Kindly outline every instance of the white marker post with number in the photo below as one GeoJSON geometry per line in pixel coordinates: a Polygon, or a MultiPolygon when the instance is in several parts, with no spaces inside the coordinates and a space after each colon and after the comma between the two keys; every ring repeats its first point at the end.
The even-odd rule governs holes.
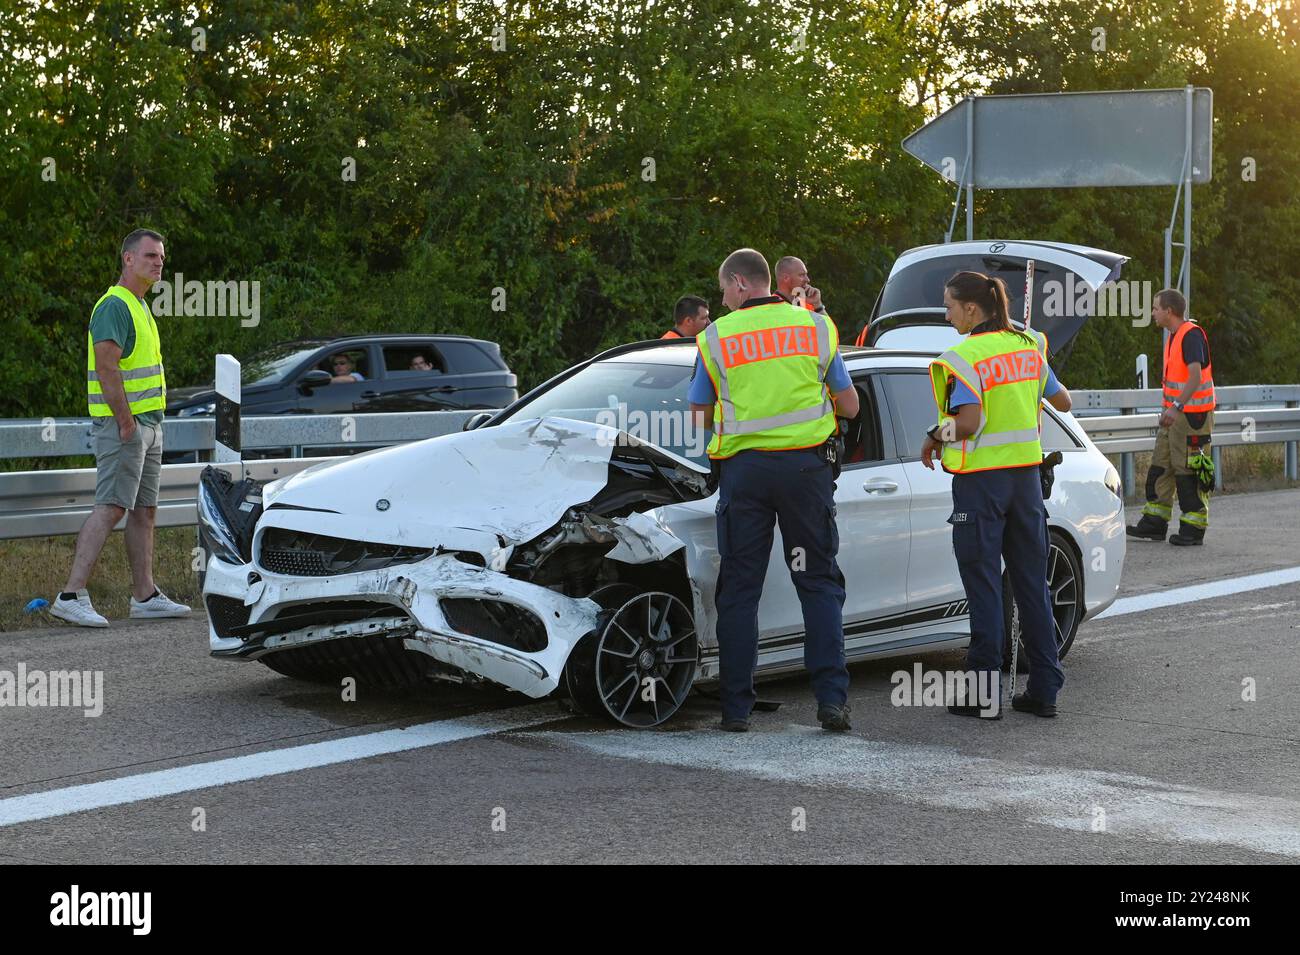
{"type": "Polygon", "coordinates": [[[242,457],[240,410],[241,398],[240,362],[231,355],[221,354],[216,356],[215,375],[216,400],[215,405],[215,431],[214,460],[218,463],[240,462],[242,457]]]}

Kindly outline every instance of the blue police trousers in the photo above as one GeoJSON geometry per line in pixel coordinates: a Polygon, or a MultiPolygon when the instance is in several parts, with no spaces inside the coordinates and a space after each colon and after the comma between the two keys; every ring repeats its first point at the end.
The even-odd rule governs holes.
{"type": "Polygon", "coordinates": [[[1019,613],[1022,639],[1029,664],[1028,694],[1037,701],[1054,704],[1064,679],[1058,656],[1054,624],[1047,584],[1048,531],[1038,466],[996,469],[953,475],[952,490],[954,509],[949,521],[953,528],[953,546],[970,611],[971,638],[966,665],[968,670],[992,671],[993,685],[998,687],[1004,648],[1004,610],[1001,564],[1004,559],[1019,613]]]}
{"type": "Polygon", "coordinates": [[[844,705],[850,680],[844,654],[842,611],[845,598],[844,579],[836,562],[839,540],[836,526],[831,467],[816,450],[769,451],[747,450],[721,462],[716,525],[721,563],[715,595],[719,649],[722,714],[724,719],[747,719],[756,699],[753,677],[758,651],[758,608],[772,549],[774,522],[779,524],[786,562],[801,605],[805,632],[804,659],[818,703],[844,705]]]}

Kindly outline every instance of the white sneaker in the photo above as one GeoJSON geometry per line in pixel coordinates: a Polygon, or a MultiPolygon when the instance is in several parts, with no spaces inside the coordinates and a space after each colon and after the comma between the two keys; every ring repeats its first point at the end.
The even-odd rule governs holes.
{"type": "Polygon", "coordinates": [[[78,626],[103,628],[109,626],[108,620],[94,610],[86,588],[76,591],[76,599],[67,599],[57,595],[55,600],[49,605],[49,613],[53,616],[78,626]]]}
{"type": "Polygon", "coordinates": [[[130,602],[129,616],[133,618],[157,618],[182,617],[191,613],[191,607],[173,601],[158,590],[151,599],[143,602],[137,600],[132,596],[130,602]]]}

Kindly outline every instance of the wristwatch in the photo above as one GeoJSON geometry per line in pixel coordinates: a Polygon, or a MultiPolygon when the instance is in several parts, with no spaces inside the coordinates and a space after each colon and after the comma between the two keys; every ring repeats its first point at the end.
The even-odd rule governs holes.
{"type": "Polygon", "coordinates": [[[1184,402],[1177,399],[1171,400],[1171,404],[1177,411],[1182,411],[1184,407],[1184,402]]]}
{"type": "Polygon", "coordinates": [[[943,443],[938,436],[938,432],[940,432],[942,426],[937,424],[927,431],[927,437],[939,443],[943,443]]]}

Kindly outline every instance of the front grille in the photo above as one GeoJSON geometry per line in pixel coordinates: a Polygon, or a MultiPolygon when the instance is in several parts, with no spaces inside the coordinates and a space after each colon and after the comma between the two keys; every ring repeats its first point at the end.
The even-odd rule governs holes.
{"type": "Polygon", "coordinates": [[[451,627],[459,632],[505,646],[526,652],[538,652],[545,649],[548,642],[545,626],[537,615],[527,609],[501,601],[457,598],[440,599],[440,606],[451,627]]]}
{"type": "Polygon", "coordinates": [[[231,628],[243,626],[249,622],[252,608],[239,599],[214,594],[206,596],[206,602],[209,618],[218,636],[224,638],[229,636],[231,628]]]}
{"type": "Polygon", "coordinates": [[[329,536],[271,527],[262,537],[257,563],[268,572],[289,576],[329,576],[382,569],[394,565],[418,562],[432,556],[433,548],[419,548],[348,540],[329,536]]]}

